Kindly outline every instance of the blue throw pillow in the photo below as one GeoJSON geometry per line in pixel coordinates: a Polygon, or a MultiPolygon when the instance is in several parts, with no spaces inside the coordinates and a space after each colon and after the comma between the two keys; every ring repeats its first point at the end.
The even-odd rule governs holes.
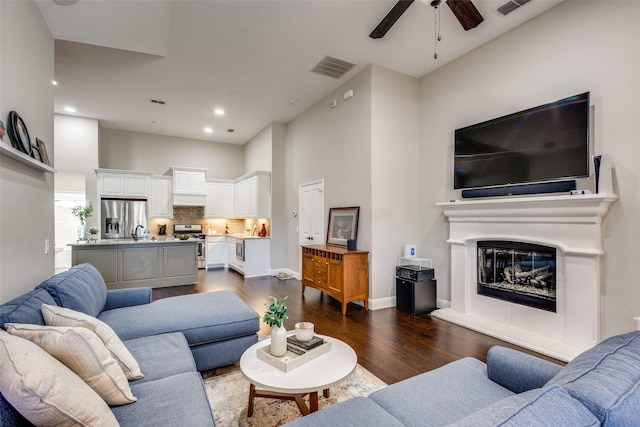
{"type": "Polygon", "coordinates": [[[41,304],[56,305],[56,303],[50,294],[45,289],[36,289],[0,305],[0,327],[4,328],[4,323],[20,323],[44,325],[44,320],[41,313],[41,304]]]}
{"type": "Polygon", "coordinates": [[[563,368],[547,385],[556,384],[563,386],[572,396],[582,402],[604,425],[619,426],[636,426],[640,424],[640,330],[609,338],[579,355],[563,368]]]}
{"type": "Polygon", "coordinates": [[[84,313],[94,317],[98,316],[105,306],[107,297],[107,290],[106,285],[101,275],[96,268],[89,264],[79,264],[64,272],[58,274],[38,285],[36,289],[41,288],[46,289],[51,295],[55,301],[56,305],[84,313]]]}

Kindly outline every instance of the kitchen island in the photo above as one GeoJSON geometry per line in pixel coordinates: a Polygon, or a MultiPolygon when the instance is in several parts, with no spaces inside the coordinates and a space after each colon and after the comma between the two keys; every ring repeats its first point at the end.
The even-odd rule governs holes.
{"type": "Polygon", "coordinates": [[[71,244],[72,250],[72,265],[90,263],[100,272],[104,279],[108,289],[116,289],[140,287],[164,287],[191,284],[197,283],[197,262],[196,258],[197,240],[193,239],[185,240],[169,238],[165,240],[137,240],[129,239],[115,240],[111,239],[71,244]]]}

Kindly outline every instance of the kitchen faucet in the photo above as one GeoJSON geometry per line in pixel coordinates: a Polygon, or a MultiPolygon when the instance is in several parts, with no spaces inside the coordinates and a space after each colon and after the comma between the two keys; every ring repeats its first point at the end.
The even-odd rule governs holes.
{"type": "Polygon", "coordinates": [[[142,234],[144,230],[144,227],[141,225],[137,225],[135,229],[135,230],[132,231],[132,237],[137,241],[138,239],[143,237],[142,234]],[[138,230],[139,228],[143,230],[142,231],[140,234],[140,237],[138,234],[138,230]]]}

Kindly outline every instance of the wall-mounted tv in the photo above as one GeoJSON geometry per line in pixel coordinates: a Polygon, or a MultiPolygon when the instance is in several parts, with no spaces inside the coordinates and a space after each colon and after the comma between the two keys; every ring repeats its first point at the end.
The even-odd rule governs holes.
{"type": "Polygon", "coordinates": [[[505,116],[455,130],[454,167],[454,189],[468,189],[516,184],[553,181],[570,178],[589,177],[589,92],[581,94],[505,116]]]}

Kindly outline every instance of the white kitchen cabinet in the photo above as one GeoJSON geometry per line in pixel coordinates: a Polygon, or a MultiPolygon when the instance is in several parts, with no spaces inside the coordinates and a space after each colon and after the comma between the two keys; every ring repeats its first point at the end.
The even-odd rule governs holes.
{"type": "Polygon", "coordinates": [[[205,217],[210,218],[234,218],[234,184],[230,182],[207,182],[206,185],[207,196],[205,208],[205,217]]]}
{"type": "Polygon", "coordinates": [[[152,177],[151,182],[151,194],[149,200],[149,208],[150,218],[173,218],[172,178],[167,176],[159,176],[157,177],[152,177]]]}
{"type": "Polygon", "coordinates": [[[121,171],[115,170],[96,170],[97,174],[98,188],[98,193],[99,197],[122,197],[148,199],[150,191],[150,180],[151,174],[144,172],[121,171]]]}
{"type": "Polygon", "coordinates": [[[196,195],[206,195],[206,170],[198,168],[178,168],[172,167],[173,175],[173,194],[196,195]]]}
{"type": "Polygon", "coordinates": [[[227,256],[227,238],[224,236],[206,236],[206,268],[215,267],[222,267],[226,264],[227,256]]]}
{"type": "Polygon", "coordinates": [[[227,267],[232,268],[233,268],[236,263],[236,240],[235,238],[231,236],[227,236],[227,259],[226,263],[227,267]]]}
{"type": "Polygon", "coordinates": [[[270,218],[271,212],[271,190],[270,173],[266,172],[256,172],[248,176],[241,178],[235,183],[234,194],[234,216],[237,218],[261,218],[265,219],[270,218]]]}
{"type": "Polygon", "coordinates": [[[245,259],[242,268],[245,278],[248,277],[265,276],[270,274],[270,238],[246,238],[244,242],[245,259]]]}

